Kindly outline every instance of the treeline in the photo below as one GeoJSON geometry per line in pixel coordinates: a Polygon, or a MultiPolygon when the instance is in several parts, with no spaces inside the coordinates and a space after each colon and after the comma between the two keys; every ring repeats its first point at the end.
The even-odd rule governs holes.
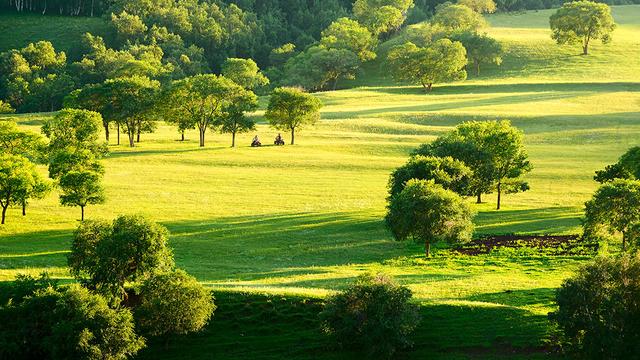
{"type": "Polygon", "coordinates": [[[73,16],[98,16],[104,13],[108,7],[110,1],[106,0],[20,0],[2,0],[0,3],[0,10],[29,13],[51,14],[73,16]]]}

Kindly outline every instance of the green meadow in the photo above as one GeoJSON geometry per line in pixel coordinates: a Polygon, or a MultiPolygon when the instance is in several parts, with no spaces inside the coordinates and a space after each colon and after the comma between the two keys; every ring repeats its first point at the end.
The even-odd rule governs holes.
{"type": "MultiPolygon", "coordinates": [[[[238,136],[239,148],[230,148],[231,136],[208,133],[206,148],[198,148],[198,132],[187,132],[187,141],[181,143],[176,129],[161,123],[154,134],[144,134],[136,149],[116,144],[112,133],[109,156],[104,159],[107,203],[87,208],[87,217],[110,219],[119,214],[143,213],[168,227],[177,264],[214,290],[219,308],[204,333],[177,339],[168,350],[153,345],[142,353],[142,358],[190,359],[227,358],[319,358],[358,358],[358,354],[328,352],[317,327],[317,308],[323,297],[341,288],[365,271],[384,271],[409,287],[422,305],[423,321],[414,338],[416,345],[407,357],[461,358],[546,357],[545,347],[556,336],[546,317],[553,308],[554,289],[589,257],[500,252],[476,256],[455,255],[441,244],[432,260],[424,260],[421,244],[395,242],[384,226],[386,187],[390,172],[406,161],[411,150],[467,120],[510,119],[523,133],[534,170],[527,176],[531,191],[505,196],[502,210],[495,211],[495,195],[485,195],[475,220],[477,234],[579,234],[583,205],[596,188],[593,172],[616,160],[627,148],[640,144],[640,6],[615,6],[612,10],[618,26],[609,45],[594,43],[589,56],[580,56],[580,46],[558,46],[551,40],[547,22],[552,10],[488,16],[491,27],[487,32],[508,47],[502,66],[486,66],[479,78],[472,75],[463,83],[437,84],[429,95],[416,86],[396,85],[386,76],[382,63],[372,64],[351,89],[316,94],[324,104],[320,123],[297,134],[295,146],[250,148],[250,140],[256,133],[267,146],[278,133],[263,122],[262,111],[257,111],[258,131],[238,136]],[[247,311],[247,302],[255,302],[257,311],[247,311]]],[[[9,210],[7,224],[0,228],[0,280],[11,281],[17,274],[47,271],[59,279],[71,279],[65,264],[72,234],[79,221],[80,209],[60,207],[55,193],[30,205],[24,218],[18,208],[9,210]]],[[[49,114],[14,115],[21,126],[36,131],[49,114]]]]}

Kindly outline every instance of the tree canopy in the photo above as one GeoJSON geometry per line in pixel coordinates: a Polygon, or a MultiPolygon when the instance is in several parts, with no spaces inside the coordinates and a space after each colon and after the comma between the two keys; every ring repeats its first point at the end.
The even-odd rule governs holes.
{"type": "Polygon", "coordinates": [[[616,26],[609,6],[605,4],[587,0],[578,0],[565,3],[550,18],[550,25],[552,32],[552,38],[559,44],[582,44],[583,55],[587,55],[590,42],[593,39],[599,39],[605,44],[611,41],[611,34],[616,26]]]}
{"type": "Polygon", "coordinates": [[[452,31],[476,31],[488,25],[481,15],[462,3],[454,4],[447,2],[437,5],[435,14],[432,19],[432,23],[440,25],[452,31]]]}
{"type": "Polygon", "coordinates": [[[620,157],[617,163],[611,165],[607,165],[605,169],[597,171],[594,179],[599,182],[603,183],[617,179],[631,179],[640,180],[640,146],[632,147],[624,154],[620,157]]]}
{"type": "Polygon", "coordinates": [[[423,156],[419,155],[409,159],[407,163],[394,171],[391,175],[389,181],[389,189],[390,197],[397,195],[403,190],[407,182],[412,179],[427,180],[432,180],[446,189],[451,190],[463,196],[468,195],[469,178],[472,176],[472,172],[462,161],[449,157],[423,156]]]}
{"type": "Polygon", "coordinates": [[[246,89],[252,90],[258,87],[264,86],[269,84],[269,80],[260,70],[257,64],[251,59],[228,58],[222,65],[222,75],[227,78],[246,89]]]}
{"type": "Polygon", "coordinates": [[[455,33],[449,37],[451,40],[458,41],[466,48],[466,54],[470,64],[474,67],[477,76],[480,76],[480,64],[491,64],[500,65],[502,62],[503,47],[498,41],[485,34],[480,34],[476,32],[468,31],[455,33]]]}
{"type": "Polygon", "coordinates": [[[319,110],[323,106],[319,99],[299,89],[293,88],[278,88],[272,93],[265,116],[271,126],[279,130],[287,130],[291,132],[291,144],[293,145],[295,141],[295,131],[306,125],[313,125],[319,120],[320,116],[319,110]]]}
{"type": "Polygon", "coordinates": [[[335,48],[348,50],[356,54],[361,61],[365,62],[376,58],[375,50],[377,43],[377,39],[372,35],[368,29],[357,22],[348,18],[340,18],[329,25],[329,27],[322,32],[321,45],[329,49],[335,48]]]}
{"type": "Polygon", "coordinates": [[[464,199],[452,191],[444,189],[441,185],[437,184],[432,180],[420,180],[412,179],[407,182],[403,190],[398,194],[390,198],[385,219],[387,226],[391,231],[395,239],[400,241],[412,238],[424,242],[426,256],[430,257],[430,247],[432,243],[441,240],[453,242],[464,242],[470,240],[473,230],[472,220],[474,213],[464,199]]]}

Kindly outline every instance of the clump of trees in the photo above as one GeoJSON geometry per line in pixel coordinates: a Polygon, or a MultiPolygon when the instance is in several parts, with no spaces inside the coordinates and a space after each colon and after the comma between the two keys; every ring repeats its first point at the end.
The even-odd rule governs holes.
{"type": "Polygon", "coordinates": [[[465,122],[459,125],[452,131],[445,135],[438,137],[434,142],[423,145],[415,151],[414,155],[445,157],[449,156],[462,162],[473,171],[469,179],[468,192],[460,195],[475,195],[479,204],[483,194],[497,192],[497,210],[501,207],[502,193],[515,193],[529,190],[529,184],[522,180],[523,176],[532,170],[532,166],[528,159],[528,155],[524,147],[524,134],[519,130],[511,125],[509,120],[501,121],[475,121],[465,122]]]}
{"type": "Polygon", "coordinates": [[[390,358],[397,351],[412,345],[410,337],[420,320],[418,307],[411,302],[412,294],[411,290],[398,284],[391,278],[383,274],[366,274],[361,276],[350,286],[345,290],[329,298],[320,316],[323,324],[323,330],[333,337],[334,341],[342,347],[351,348],[366,352],[368,356],[378,358],[390,358]]]}
{"type": "Polygon", "coordinates": [[[284,131],[290,131],[291,135],[291,145],[295,144],[295,132],[306,126],[315,124],[319,120],[320,116],[319,110],[323,106],[319,99],[297,88],[278,88],[272,93],[267,110],[264,117],[269,121],[270,125],[276,129],[284,131]]]}
{"type": "Polygon", "coordinates": [[[106,144],[99,141],[102,119],[99,113],[86,110],[66,109],[59,112],[52,118],[45,122],[42,128],[43,133],[50,139],[47,150],[49,169],[49,177],[57,181],[61,191],[60,202],[63,206],[77,206],[81,208],[81,219],[84,220],[85,207],[92,204],[99,204],[105,201],[104,189],[100,182],[105,171],[99,161],[107,152],[106,144]]]}
{"type": "Polygon", "coordinates": [[[589,45],[592,40],[600,39],[605,44],[611,41],[611,34],[616,26],[609,5],[588,0],[578,0],[565,3],[550,18],[550,25],[552,32],[552,38],[559,44],[581,44],[584,56],[588,54],[589,45]]]}
{"type": "Polygon", "coordinates": [[[616,163],[611,165],[607,165],[605,169],[597,171],[594,179],[600,183],[604,183],[618,179],[640,180],[640,146],[637,146],[629,149],[626,153],[622,155],[616,163]]]}
{"type": "Polygon", "coordinates": [[[549,316],[563,331],[565,340],[579,358],[592,358],[625,359],[637,356],[640,337],[640,308],[637,300],[640,296],[640,255],[624,254],[618,257],[599,257],[589,264],[582,267],[572,278],[565,280],[556,293],[557,310],[549,316]]]}

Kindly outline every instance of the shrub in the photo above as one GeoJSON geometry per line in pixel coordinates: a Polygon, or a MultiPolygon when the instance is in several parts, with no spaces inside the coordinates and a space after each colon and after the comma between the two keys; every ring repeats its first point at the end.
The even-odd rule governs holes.
{"type": "MultiPolygon", "coordinates": [[[[84,359],[107,360],[125,359],[137,353],[144,345],[144,339],[135,334],[132,313],[126,309],[113,310],[102,296],[96,295],[77,285],[72,285],[64,289],[51,286],[41,290],[37,278],[27,281],[33,284],[33,294],[0,309],[0,321],[3,325],[0,329],[0,359],[84,359]]],[[[19,286],[25,289],[26,280],[19,286]]]]}
{"type": "Polygon", "coordinates": [[[419,322],[418,307],[410,302],[413,293],[407,288],[399,285],[390,278],[381,274],[375,275],[367,274],[358,278],[355,283],[344,291],[330,298],[320,316],[323,324],[324,331],[333,337],[340,346],[367,351],[371,356],[382,357],[391,357],[396,350],[412,345],[409,337],[419,322]]]}
{"type": "Polygon", "coordinates": [[[583,358],[604,359],[627,359],[636,358],[640,351],[640,280],[640,255],[630,255],[626,254],[616,258],[601,257],[579,270],[576,276],[565,281],[556,294],[558,310],[550,315],[551,319],[558,324],[571,348],[583,358]]]}
{"type": "Polygon", "coordinates": [[[140,327],[150,335],[155,336],[166,336],[183,334],[198,331],[204,327],[211,317],[215,309],[211,293],[206,289],[194,278],[181,270],[153,275],[143,283],[140,290],[141,302],[136,311],[136,317],[140,327]]]}

